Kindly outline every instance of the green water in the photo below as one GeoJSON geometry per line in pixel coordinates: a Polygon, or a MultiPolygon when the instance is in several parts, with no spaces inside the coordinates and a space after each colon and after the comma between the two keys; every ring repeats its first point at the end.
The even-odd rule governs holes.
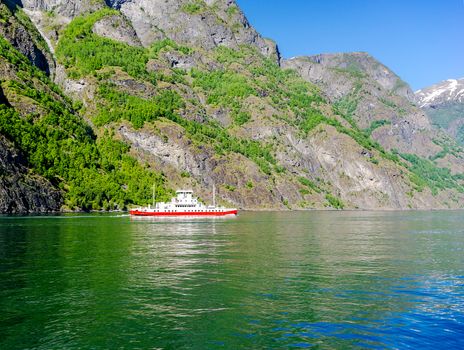
{"type": "Polygon", "coordinates": [[[314,348],[318,349],[349,348],[464,348],[464,212],[299,212],[295,213],[244,213],[233,219],[132,219],[127,216],[92,215],[69,215],[49,217],[0,217],[0,349],[209,349],[314,348]]]}

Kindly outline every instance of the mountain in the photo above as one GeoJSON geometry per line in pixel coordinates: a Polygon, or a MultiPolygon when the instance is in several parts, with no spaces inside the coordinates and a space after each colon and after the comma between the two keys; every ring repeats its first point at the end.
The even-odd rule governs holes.
{"type": "MultiPolygon", "coordinates": [[[[22,170],[47,183],[53,193],[59,193],[62,209],[121,209],[150,202],[153,183],[157,184],[157,198],[167,199],[175,188],[191,187],[206,201],[210,195],[214,183],[221,201],[246,209],[289,209],[352,208],[373,209],[460,208],[464,194],[460,167],[462,154],[448,137],[433,129],[423,112],[413,105],[414,94],[397,76],[367,54],[323,55],[286,61],[281,60],[277,46],[270,40],[262,38],[248,22],[235,1],[159,0],[97,1],[23,0],[1,5],[0,29],[6,33],[14,22],[20,29],[0,38],[1,135],[15,153],[22,155],[22,170]]],[[[35,210],[54,210],[52,205],[35,210]]],[[[18,192],[25,187],[18,182],[18,192]]]]}
{"type": "Polygon", "coordinates": [[[336,110],[340,114],[350,123],[370,134],[372,138],[380,143],[385,149],[402,154],[413,154],[424,159],[431,159],[437,166],[449,168],[455,173],[464,173],[464,154],[460,146],[447,134],[432,126],[428,114],[418,106],[415,95],[409,85],[388,68],[367,53],[357,52],[355,53],[325,54],[302,57],[295,57],[291,59],[282,61],[282,67],[296,69],[304,79],[320,87],[324,96],[332,103],[336,110]]]}
{"type": "Polygon", "coordinates": [[[415,93],[417,102],[422,109],[430,116],[432,123],[444,129],[458,141],[462,145],[464,145],[464,78],[460,79],[450,79],[420,90],[415,93]]]}
{"type": "Polygon", "coordinates": [[[420,107],[422,108],[446,104],[447,103],[464,103],[464,78],[459,79],[449,79],[447,80],[423,89],[421,89],[415,92],[416,98],[420,107]]]}

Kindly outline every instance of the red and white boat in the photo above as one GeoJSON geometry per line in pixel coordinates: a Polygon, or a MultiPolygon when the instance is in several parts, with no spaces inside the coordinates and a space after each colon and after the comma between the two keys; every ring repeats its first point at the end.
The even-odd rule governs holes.
{"type": "Polygon", "coordinates": [[[168,217],[191,216],[207,216],[211,217],[224,216],[230,216],[237,215],[238,211],[236,208],[226,208],[222,206],[215,206],[215,195],[213,190],[213,205],[204,205],[203,203],[199,202],[197,198],[193,197],[193,190],[178,190],[176,193],[176,197],[172,198],[170,202],[162,202],[156,203],[153,199],[153,206],[135,208],[129,211],[130,215],[137,216],[149,216],[168,217]]]}

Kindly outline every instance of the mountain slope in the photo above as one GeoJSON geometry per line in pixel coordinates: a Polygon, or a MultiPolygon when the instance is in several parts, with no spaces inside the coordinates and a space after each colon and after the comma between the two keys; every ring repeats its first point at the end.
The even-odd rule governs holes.
{"type": "MultiPolygon", "coordinates": [[[[236,48],[240,45],[253,45],[264,55],[278,59],[278,53],[276,45],[270,40],[262,38],[250,24],[234,0],[221,1],[211,0],[179,0],[173,1],[155,0],[54,0],[52,1],[10,0],[32,13],[36,21],[48,22],[47,13],[51,12],[61,17],[56,21],[62,25],[81,14],[98,10],[107,6],[118,10],[131,24],[139,41],[145,48],[157,41],[170,39],[182,44],[187,44],[208,50],[221,45],[236,48]]],[[[115,30],[106,32],[109,37],[115,30]]],[[[54,29],[48,28],[48,33],[54,29]]]]}
{"type": "Polygon", "coordinates": [[[431,129],[430,123],[424,113],[410,104],[414,95],[407,85],[397,76],[387,68],[366,53],[354,53],[350,54],[327,54],[308,57],[294,58],[283,62],[284,67],[297,69],[305,79],[318,85],[329,99],[347,118],[352,120],[362,129],[370,130],[372,136],[388,149],[396,149],[402,152],[414,153],[423,156],[430,156],[439,151],[438,147],[432,143],[428,134],[431,129]]]}
{"type": "Polygon", "coordinates": [[[345,53],[341,54],[325,54],[307,57],[298,57],[282,62],[283,67],[295,69],[307,80],[319,86],[325,95],[332,103],[336,111],[352,124],[368,133],[385,148],[401,154],[412,154],[419,157],[432,160],[437,166],[450,168],[455,173],[462,173],[464,169],[464,152],[455,141],[446,134],[432,126],[426,113],[415,105],[415,96],[407,84],[401,80],[398,76],[371,56],[365,53],[345,53]]]}
{"type": "Polygon", "coordinates": [[[430,117],[433,124],[438,126],[444,129],[462,145],[464,145],[464,78],[460,79],[450,79],[420,90],[416,91],[416,98],[419,105],[430,117]]]}
{"type": "MultiPolygon", "coordinates": [[[[141,165],[133,158],[129,156],[127,146],[116,140],[107,132],[97,137],[89,126],[76,111],[76,107],[45,74],[30,64],[28,60],[16,50],[4,39],[0,37],[0,87],[2,103],[0,107],[0,134],[6,151],[2,155],[3,169],[1,177],[3,186],[1,202],[11,203],[2,207],[2,211],[48,211],[60,209],[62,203],[69,209],[109,209],[122,208],[129,203],[135,203],[150,196],[150,185],[157,181],[161,186],[164,180],[162,176],[141,165]],[[10,182],[16,178],[20,182],[10,182]],[[17,204],[11,202],[19,198],[17,204]],[[13,189],[7,187],[12,183],[13,189]],[[10,192],[18,194],[10,196],[10,192]]],[[[159,194],[165,197],[165,191],[160,190],[159,194]]]]}
{"type": "MultiPolygon", "coordinates": [[[[250,26],[233,1],[159,1],[159,7],[150,8],[145,0],[108,2],[113,8],[96,1],[22,1],[31,17],[52,46],[56,67],[55,81],[76,101],[72,104],[54,84],[34,69],[25,68],[26,58],[14,57],[22,62],[20,71],[11,61],[15,51],[10,45],[2,44],[11,55],[2,57],[6,67],[1,76],[5,102],[16,124],[30,137],[38,132],[41,148],[22,142],[23,137],[6,123],[0,131],[23,152],[32,171],[48,179],[61,190],[67,207],[90,209],[123,207],[150,202],[151,183],[157,182],[161,197],[169,195],[169,189],[184,186],[192,187],[204,198],[209,198],[213,182],[222,201],[249,209],[347,208],[384,209],[431,208],[459,207],[462,197],[461,178],[427,160],[411,157],[403,159],[387,151],[347,117],[342,105],[332,105],[313,84],[304,81],[294,70],[282,70],[277,63],[277,49],[270,47],[250,26]],[[33,86],[28,86],[27,72],[36,78],[33,86]],[[49,128],[62,130],[56,137],[49,128]],[[12,81],[17,81],[21,87],[11,88],[12,81]],[[159,12],[165,14],[169,21],[159,18],[159,12]],[[44,93],[31,95],[31,88],[44,93]]],[[[409,90],[399,85],[399,91],[407,98],[409,90]]],[[[431,126],[425,122],[417,130],[428,130],[431,126]]]]}

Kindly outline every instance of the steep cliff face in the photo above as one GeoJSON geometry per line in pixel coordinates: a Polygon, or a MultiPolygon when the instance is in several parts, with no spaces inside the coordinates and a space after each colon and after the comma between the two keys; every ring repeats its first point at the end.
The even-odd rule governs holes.
{"type": "Polygon", "coordinates": [[[431,130],[430,122],[424,113],[413,105],[414,94],[406,83],[386,67],[366,53],[351,53],[349,54],[328,54],[295,58],[283,61],[283,67],[296,69],[305,79],[318,85],[329,99],[348,119],[352,119],[360,128],[370,130],[374,139],[378,140],[386,149],[396,149],[402,152],[414,153],[427,157],[436,153],[441,149],[431,142],[432,138],[429,134],[431,130]]]}
{"type": "Polygon", "coordinates": [[[141,0],[123,1],[45,1],[22,1],[41,32],[47,36],[57,60],[56,80],[67,94],[75,99],[74,105],[47,79],[30,72],[32,78],[25,80],[23,71],[17,72],[13,61],[21,61],[20,70],[26,69],[23,62],[3,43],[8,53],[0,63],[0,73],[7,116],[24,132],[23,137],[7,124],[1,125],[0,132],[19,145],[31,169],[57,183],[63,190],[65,205],[70,208],[121,208],[150,201],[152,182],[158,183],[162,198],[169,195],[169,188],[191,187],[204,199],[210,198],[210,189],[214,183],[220,200],[247,209],[282,209],[339,208],[390,209],[459,207],[462,199],[460,179],[426,160],[400,157],[387,151],[371,139],[371,135],[383,143],[382,134],[397,141],[399,152],[424,147],[420,138],[432,129],[420,110],[415,121],[410,90],[394,74],[365,54],[349,55],[343,58],[319,56],[313,59],[287,62],[288,67],[295,68],[307,80],[316,82],[321,89],[306,81],[293,70],[280,68],[276,46],[260,37],[251,26],[233,1],[147,1],[141,0]],[[27,140],[36,134],[40,136],[40,147],[32,147],[27,140]],[[314,66],[306,76],[303,71],[307,60],[314,66]],[[405,119],[403,107],[413,111],[405,119]]]}
{"type": "Polygon", "coordinates": [[[416,105],[416,97],[408,85],[401,80],[398,76],[367,53],[344,53],[342,54],[326,54],[307,57],[296,57],[282,62],[283,67],[297,70],[303,78],[319,86],[325,95],[332,103],[336,111],[351,123],[368,133],[385,148],[407,154],[413,154],[427,159],[431,159],[440,167],[448,167],[456,173],[464,172],[464,152],[448,135],[433,127],[427,114],[416,105]]]}
{"type": "Polygon", "coordinates": [[[106,3],[102,0],[10,0],[8,1],[30,11],[42,11],[57,14],[69,18],[73,18],[84,13],[94,11],[104,7],[106,3]]]}
{"type": "Polygon", "coordinates": [[[51,185],[49,181],[40,176],[33,174],[27,166],[27,162],[14,147],[4,136],[0,135],[0,213],[30,213],[60,211],[63,202],[62,193],[51,185]]]}
{"type": "Polygon", "coordinates": [[[54,61],[46,43],[31,21],[24,12],[18,8],[13,7],[10,3],[10,9],[5,3],[0,3],[0,35],[9,41],[16,49],[27,57],[31,63],[48,74],[54,73],[54,61]]]}
{"type": "MultiPolygon", "coordinates": [[[[118,10],[129,20],[137,35],[139,41],[147,47],[157,41],[168,38],[182,44],[210,49],[222,45],[235,48],[243,44],[256,46],[261,53],[278,61],[279,57],[278,50],[274,42],[261,37],[250,24],[234,0],[221,1],[211,0],[178,0],[174,1],[156,0],[106,0],[107,5],[118,10]]],[[[70,19],[82,14],[95,11],[105,6],[105,0],[73,0],[69,1],[59,0],[22,0],[15,2],[30,11],[50,11],[70,19]]],[[[37,21],[41,20],[40,16],[37,21]]]]}
{"type": "Polygon", "coordinates": [[[445,130],[462,145],[464,145],[464,78],[460,79],[449,79],[426,88],[416,91],[416,100],[420,107],[428,114],[431,119],[432,123],[445,130]]]}
{"type": "Polygon", "coordinates": [[[156,0],[129,0],[127,1],[108,1],[114,6],[120,10],[126,17],[130,19],[143,44],[147,46],[158,40],[168,37],[180,43],[211,49],[220,45],[235,47],[242,44],[255,45],[264,55],[270,55],[275,49],[261,37],[249,23],[241,11],[233,0],[223,1],[209,0],[205,1],[197,0],[172,1],[156,0]]]}
{"type": "Polygon", "coordinates": [[[367,53],[363,52],[356,52],[354,53],[326,54],[304,57],[295,57],[285,61],[285,66],[298,69],[305,78],[323,86],[325,93],[333,100],[337,100],[345,96],[354,89],[358,79],[363,79],[373,82],[382,89],[403,97],[410,101],[414,101],[414,94],[407,84],[400,79],[396,74],[367,53]]]}

